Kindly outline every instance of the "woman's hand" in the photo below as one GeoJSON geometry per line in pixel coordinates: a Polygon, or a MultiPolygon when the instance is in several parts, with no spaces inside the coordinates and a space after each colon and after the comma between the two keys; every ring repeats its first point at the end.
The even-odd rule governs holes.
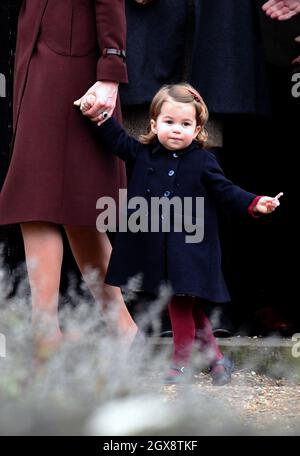
{"type": "Polygon", "coordinates": [[[268,0],[262,7],[266,14],[272,18],[272,19],[285,20],[289,19],[299,13],[300,13],[300,0],[268,0]]]}
{"type": "Polygon", "coordinates": [[[253,209],[254,212],[259,212],[263,214],[268,214],[274,211],[280,204],[279,199],[283,194],[282,192],[281,192],[273,198],[272,197],[264,196],[259,199],[256,205],[253,209]]]}
{"type": "Polygon", "coordinates": [[[91,121],[96,123],[100,125],[109,117],[111,117],[115,108],[118,92],[118,83],[114,82],[104,81],[98,81],[78,100],[74,101],[74,105],[79,106],[83,114],[88,117],[91,121]]]}

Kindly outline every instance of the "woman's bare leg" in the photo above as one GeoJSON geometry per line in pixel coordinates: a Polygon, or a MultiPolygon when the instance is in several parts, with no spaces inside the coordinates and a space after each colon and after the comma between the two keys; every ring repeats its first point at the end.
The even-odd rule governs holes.
{"type": "Polygon", "coordinates": [[[99,233],[96,228],[86,227],[64,226],[74,257],[82,274],[85,281],[96,301],[104,303],[104,305],[111,303],[118,306],[118,313],[117,317],[118,325],[118,333],[126,336],[130,343],[137,333],[137,327],[130,314],[124,302],[120,289],[116,287],[105,284],[104,281],[112,248],[106,233],[99,233]]]}
{"type": "Polygon", "coordinates": [[[46,340],[52,340],[54,344],[59,342],[62,336],[59,325],[58,314],[58,303],[59,289],[63,252],[63,244],[60,230],[58,225],[46,222],[28,222],[21,224],[21,228],[24,242],[25,254],[32,299],[32,319],[33,327],[37,329],[42,324],[44,325],[42,338],[46,340]]]}

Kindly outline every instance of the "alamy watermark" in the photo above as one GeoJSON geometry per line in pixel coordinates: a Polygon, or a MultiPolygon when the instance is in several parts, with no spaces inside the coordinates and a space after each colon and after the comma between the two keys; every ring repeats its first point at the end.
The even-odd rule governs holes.
{"type": "Polygon", "coordinates": [[[296,98],[300,97],[300,73],[294,73],[291,79],[294,84],[293,85],[291,90],[292,96],[296,98]]]}
{"type": "Polygon", "coordinates": [[[292,345],[291,353],[294,358],[299,358],[300,356],[300,333],[294,333],[292,337],[292,342],[294,342],[293,347],[292,345]]]}
{"type": "Polygon", "coordinates": [[[6,78],[4,74],[2,73],[0,73],[0,98],[5,98],[6,96],[6,78]]]}
{"type": "Polygon", "coordinates": [[[127,201],[127,190],[122,188],[119,192],[118,217],[117,216],[117,206],[115,201],[112,197],[106,196],[99,198],[96,204],[96,208],[102,210],[97,218],[96,223],[97,231],[102,232],[111,231],[116,232],[118,219],[118,231],[135,233],[140,232],[150,232],[154,233],[161,232],[165,233],[174,232],[185,232],[185,243],[201,243],[204,237],[204,197],[185,197],[181,198],[177,196],[171,198],[165,197],[152,197],[148,199],[138,196],[131,198],[127,201]]]}
{"type": "Polygon", "coordinates": [[[4,334],[0,333],[0,358],[2,357],[6,357],[6,336],[5,338],[4,334]]]}

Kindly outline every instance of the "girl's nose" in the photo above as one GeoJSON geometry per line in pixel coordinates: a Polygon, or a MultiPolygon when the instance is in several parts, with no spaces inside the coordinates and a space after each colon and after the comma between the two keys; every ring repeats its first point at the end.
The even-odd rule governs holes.
{"type": "Polygon", "coordinates": [[[181,130],[180,125],[176,124],[174,124],[173,127],[173,132],[181,133],[180,132],[181,130]]]}

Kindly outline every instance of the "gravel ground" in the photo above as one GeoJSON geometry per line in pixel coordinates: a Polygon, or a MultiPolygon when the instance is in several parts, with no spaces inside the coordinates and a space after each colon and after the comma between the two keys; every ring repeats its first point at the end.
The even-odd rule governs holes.
{"type": "MultiPolygon", "coordinates": [[[[199,392],[208,396],[221,402],[224,408],[240,422],[246,428],[252,429],[255,433],[265,435],[300,435],[300,384],[284,379],[276,379],[257,374],[256,372],[245,369],[233,373],[232,378],[232,383],[223,387],[212,387],[210,375],[202,373],[194,378],[194,382],[188,386],[196,396],[199,392]]],[[[185,394],[185,386],[170,385],[163,388],[163,393],[168,401],[172,401],[180,397],[185,394]]]]}

